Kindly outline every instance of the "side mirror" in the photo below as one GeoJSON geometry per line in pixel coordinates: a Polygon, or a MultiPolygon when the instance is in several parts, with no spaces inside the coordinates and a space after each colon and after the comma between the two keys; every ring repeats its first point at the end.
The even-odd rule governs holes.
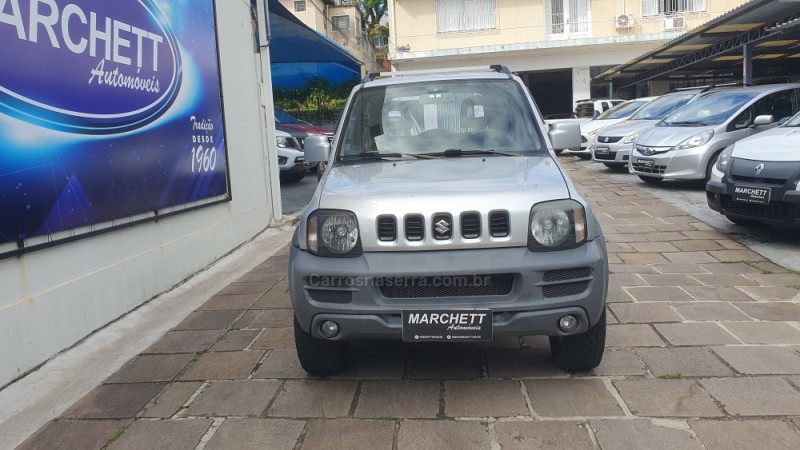
{"type": "Polygon", "coordinates": [[[774,119],[772,115],[759,115],[754,119],[753,126],[759,126],[766,125],[770,124],[774,122],[774,119]]]}
{"type": "Polygon", "coordinates": [[[308,136],[304,141],[304,152],[305,160],[311,163],[322,162],[326,162],[328,159],[330,148],[328,137],[323,135],[316,135],[312,136],[308,136]]]}
{"type": "Polygon", "coordinates": [[[553,122],[550,127],[549,136],[554,150],[575,149],[579,149],[581,145],[581,140],[580,125],[572,122],[553,122]]]}

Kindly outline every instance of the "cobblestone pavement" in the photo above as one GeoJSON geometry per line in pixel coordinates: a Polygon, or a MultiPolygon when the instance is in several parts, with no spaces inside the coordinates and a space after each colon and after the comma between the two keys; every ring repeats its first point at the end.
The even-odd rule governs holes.
{"type": "Polygon", "coordinates": [[[800,275],[771,263],[731,239],[633,185],[566,161],[574,180],[593,204],[608,241],[611,276],[607,349],[602,365],[590,373],[562,374],[550,361],[546,338],[504,339],[488,345],[410,346],[381,343],[352,348],[349,371],[329,379],[309,378],[299,367],[293,345],[291,306],[286,289],[287,248],[217,293],[170,332],[25,442],[21,448],[165,448],[184,449],[277,448],[340,449],[475,448],[730,449],[735,448],[798,449],[800,440],[800,275]]]}

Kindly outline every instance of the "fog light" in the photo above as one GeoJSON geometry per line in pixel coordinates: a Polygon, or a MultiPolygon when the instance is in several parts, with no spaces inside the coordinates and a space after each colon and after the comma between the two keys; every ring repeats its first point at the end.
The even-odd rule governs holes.
{"type": "Polygon", "coordinates": [[[332,338],[339,334],[339,327],[337,323],[332,321],[326,321],[321,324],[320,329],[322,335],[327,338],[332,338]]]}
{"type": "Polygon", "coordinates": [[[578,321],[576,317],[572,315],[567,315],[560,318],[559,323],[559,327],[563,332],[567,333],[571,333],[577,330],[578,326],[578,321]]]}

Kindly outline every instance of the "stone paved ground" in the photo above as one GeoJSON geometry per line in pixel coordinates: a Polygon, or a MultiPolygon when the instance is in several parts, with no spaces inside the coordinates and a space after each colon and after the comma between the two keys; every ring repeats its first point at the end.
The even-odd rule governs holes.
{"type": "Polygon", "coordinates": [[[24,443],[21,448],[132,449],[328,448],[337,449],[477,448],[728,449],[800,449],[800,276],[769,262],[720,233],[633,185],[613,181],[607,173],[587,170],[565,161],[582,192],[592,201],[608,242],[611,276],[607,349],[603,364],[591,373],[564,375],[549,361],[546,338],[502,339],[490,345],[435,346],[371,345],[354,348],[350,370],[330,379],[309,378],[299,367],[293,345],[292,315],[285,276],[287,248],[218,293],[175,328],[24,443]]]}

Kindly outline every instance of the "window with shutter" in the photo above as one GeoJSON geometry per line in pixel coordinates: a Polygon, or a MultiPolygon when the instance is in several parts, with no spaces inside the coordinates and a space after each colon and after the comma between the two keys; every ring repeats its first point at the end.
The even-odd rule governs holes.
{"type": "Polygon", "coordinates": [[[437,32],[442,33],[450,32],[483,30],[495,28],[495,0],[436,0],[436,20],[437,32]]]}

